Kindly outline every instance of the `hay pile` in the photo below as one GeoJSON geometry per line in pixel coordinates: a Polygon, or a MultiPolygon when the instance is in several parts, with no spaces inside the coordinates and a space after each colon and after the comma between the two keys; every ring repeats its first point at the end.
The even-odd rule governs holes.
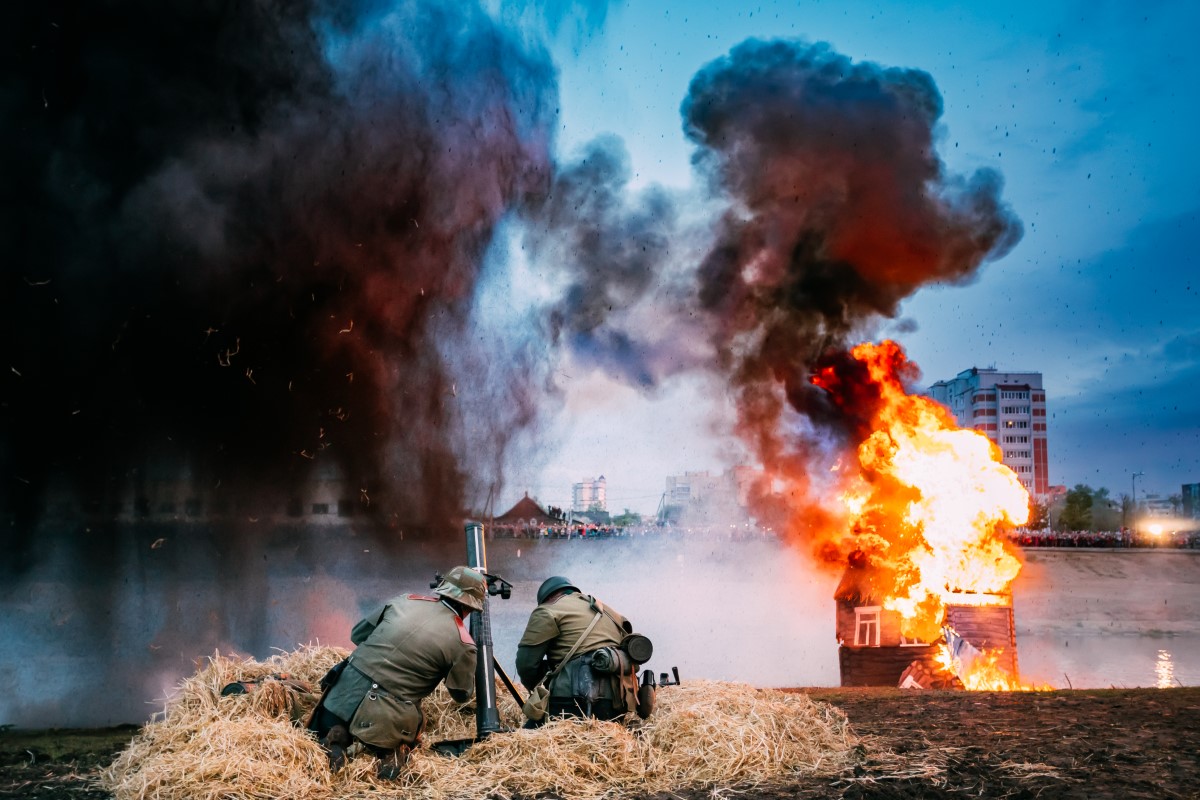
{"type": "MultiPolygon", "coordinates": [[[[593,720],[557,720],[539,729],[494,735],[457,758],[441,756],[427,748],[434,741],[475,736],[474,707],[460,708],[442,688],[423,703],[429,721],[422,747],[413,753],[402,780],[390,783],[375,780],[376,760],[367,754],[357,755],[336,776],[330,773],[319,745],[291,719],[310,709],[316,698],[286,691],[269,681],[252,694],[220,697],[220,688],[229,682],[283,673],[315,685],[326,670],[346,654],[335,648],[307,647],[260,662],[215,656],[197,674],[186,680],[162,714],[149,722],[101,778],[118,800],[248,798],[335,798],[361,796],[428,799],[529,796],[550,792],[568,800],[586,800],[687,789],[780,785],[797,776],[842,777],[864,758],[864,750],[840,711],[802,695],[699,680],[659,690],[659,707],[650,720],[624,725],[593,720]]],[[[498,690],[502,723],[518,729],[524,717],[502,686],[498,690]]]]}

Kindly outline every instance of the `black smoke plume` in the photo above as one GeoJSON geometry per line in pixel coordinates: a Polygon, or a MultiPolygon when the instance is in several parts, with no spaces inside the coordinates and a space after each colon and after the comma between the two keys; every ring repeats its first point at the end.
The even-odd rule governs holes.
{"type": "Polygon", "coordinates": [[[823,44],[749,40],[700,70],[682,105],[685,133],[697,145],[693,162],[714,193],[728,198],[728,210],[718,223],[716,242],[698,269],[698,301],[713,322],[713,341],[737,399],[739,432],[771,474],[786,474],[804,484],[810,459],[833,436],[854,436],[853,426],[809,380],[823,359],[837,358],[882,319],[896,315],[900,302],[929,283],[971,281],[984,261],[1004,256],[1021,237],[1021,225],[1000,197],[1002,182],[997,172],[982,169],[967,177],[950,174],[934,150],[942,101],[931,76],[921,71],[855,63],[823,44]]]}
{"type": "Polygon", "coordinates": [[[5,565],[19,567],[31,557],[29,533],[55,497],[69,497],[97,512],[146,501],[148,482],[183,482],[198,508],[226,506],[254,516],[298,501],[307,482],[336,473],[352,506],[381,519],[436,527],[462,514],[470,487],[461,452],[471,444],[455,401],[457,388],[434,338],[461,330],[498,220],[548,184],[557,92],[554,69],[545,53],[502,28],[473,3],[249,3],[208,1],[199,3],[111,2],[50,4],[13,11],[0,99],[3,115],[0,319],[7,347],[0,392],[0,502],[9,515],[4,528],[5,565]]]}

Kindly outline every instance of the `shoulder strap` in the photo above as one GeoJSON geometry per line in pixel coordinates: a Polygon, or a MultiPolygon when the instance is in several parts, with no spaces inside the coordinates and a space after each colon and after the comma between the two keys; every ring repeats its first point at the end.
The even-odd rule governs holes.
{"type": "Polygon", "coordinates": [[[584,640],[593,629],[602,615],[600,611],[596,611],[595,615],[583,633],[575,643],[567,654],[551,672],[547,674],[541,683],[549,684],[576,652],[584,640]]]}
{"type": "Polygon", "coordinates": [[[603,603],[591,596],[591,608],[595,611],[602,613],[611,621],[615,624],[624,636],[632,631],[627,631],[623,625],[617,620],[603,603]]]}

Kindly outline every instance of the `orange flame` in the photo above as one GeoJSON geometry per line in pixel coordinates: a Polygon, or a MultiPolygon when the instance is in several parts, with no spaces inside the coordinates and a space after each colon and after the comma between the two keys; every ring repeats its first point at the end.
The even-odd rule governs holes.
{"type": "MultiPolygon", "coordinates": [[[[1022,567],[1015,550],[1003,534],[1004,527],[1022,524],[1028,518],[1029,494],[1013,472],[1001,462],[1000,448],[981,433],[959,428],[951,412],[930,398],[906,393],[901,376],[914,370],[897,343],[884,341],[877,345],[864,342],[849,354],[864,369],[871,391],[845,387],[847,376],[831,365],[813,376],[814,384],[829,389],[860,416],[866,433],[857,447],[857,471],[852,464],[841,472],[848,475],[840,498],[852,535],[851,546],[861,552],[870,563],[873,592],[885,608],[900,613],[902,634],[931,643],[939,638],[948,605],[1006,605],[1005,595],[1022,567]]],[[[999,670],[987,668],[988,659],[977,659],[981,676],[999,670]]],[[[981,685],[997,686],[998,679],[980,676],[981,685]]]]}
{"type": "Polygon", "coordinates": [[[967,669],[962,669],[960,665],[955,664],[948,647],[944,646],[939,647],[936,660],[945,671],[960,675],[965,689],[973,691],[1018,691],[1026,688],[1019,683],[1016,678],[1000,665],[1001,652],[995,649],[983,650],[967,669]]]}

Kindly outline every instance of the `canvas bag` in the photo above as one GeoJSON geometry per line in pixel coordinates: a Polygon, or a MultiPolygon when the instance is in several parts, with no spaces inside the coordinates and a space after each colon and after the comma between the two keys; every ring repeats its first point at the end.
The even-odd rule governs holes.
{"type": "Polygon", "coordinates": [[[538,722],[545,718],[548,711],[550,695],[548,686],[544,683],[539,683],[529,694],[522,708],[524,714],[531,721],[538,722]]]}
{"type": "Polygon", "coordinates": [[[570,660],[584,640],[593,629],[601,616],[601,612],[597,611],[591,622],[560,663],[531,690],[522,708],[524,713],[528,719],[534,722],[539,722],[544,719],[548,711],[550,700],[550,685],[566,663],[570,660]]]}
{"type": "Polygon", "coordinates": [[[390,750],[402,745],[412,745],[417,741],[424,727],[424,716],[419,706],[411,701],[400,699],[378,688],[372,688],[366,695],[356,711],[350,723],[350,733],[366,744],[390,750]]]}

